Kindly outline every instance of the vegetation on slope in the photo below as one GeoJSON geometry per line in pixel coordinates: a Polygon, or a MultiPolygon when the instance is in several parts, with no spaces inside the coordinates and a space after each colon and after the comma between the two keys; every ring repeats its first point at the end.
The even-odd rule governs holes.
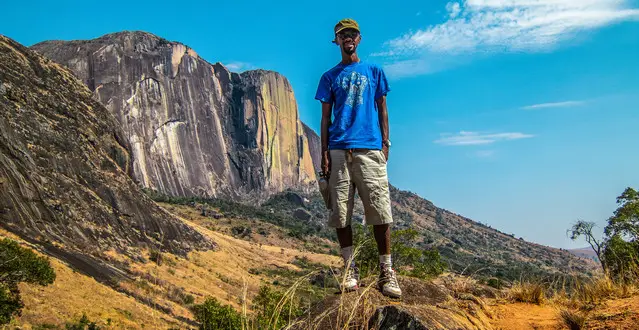
{"type": "Polygon", "coordinates": [[[22,301],[18,284],[22,282],[44,286],[53,283],[56,277],[55,273],[47,259],[37,255],[32,251],[26,248],[21,247],[16,241],[2,237],[0,240],[0,325],[9,323],[14,315],[20,316],[24,305],[22,301]]]}

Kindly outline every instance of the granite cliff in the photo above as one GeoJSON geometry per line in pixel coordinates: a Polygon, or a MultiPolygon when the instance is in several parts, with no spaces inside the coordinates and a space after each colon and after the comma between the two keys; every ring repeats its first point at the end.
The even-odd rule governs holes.
{"type": "Polygon", "coordinates": [[[117,267],[103,263],[106,251],[113,251],[139,258],[141,249],[151,248],[183,255],[195,249],[208,249],[214,247],[214,243],[158,206],[144,194],[131,178],[132,170],[130,147],[112,115],[92,97],[92,93],[66,69],[6,37],[0,35],[0,226],[18,235],[97,278],[109,278],[117,272],[117,267]]]}
{"type": "Polygon", "coordinates": [[[97,39],[80,41],[45,41],[31,48],[72,70],[116,118],[132,148],[132,169],[134,178],[144,187],[175,196],[227,197],[237,200],[257,200],[288,188],[305,189],[313,186],[316,170],[319,143],[317,135],[300,121],[297,106],[291,85],[286,78],[275,72],[260,70],[249,71],[241,74],[233,73],[220,64],[210,64],[196,54],[194,50],[183,44],[169,41],[145,32],[122,32],[103,36],[97,39]]]}

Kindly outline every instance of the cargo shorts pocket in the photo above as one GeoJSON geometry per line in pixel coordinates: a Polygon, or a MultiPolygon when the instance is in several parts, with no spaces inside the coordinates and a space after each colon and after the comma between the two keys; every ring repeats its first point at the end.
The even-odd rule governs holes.
{"type": "Polygon", "coordinates": [[[384,150],[378,150],[378,152],[377,152],[380,164],[382,164],[386,165],[387,161],[386,157],[383,151],[384,150]]]}

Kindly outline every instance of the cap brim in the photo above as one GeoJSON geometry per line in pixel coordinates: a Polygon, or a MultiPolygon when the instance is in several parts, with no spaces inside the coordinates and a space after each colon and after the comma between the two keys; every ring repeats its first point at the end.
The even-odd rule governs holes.
{"type": "Polygon", "coordinates": [[[344,27],[342,27],[335,32],[335,34],[337,34],[342,31],[346,29],[349,29],[350,28],[355,30],[359,32],[362,32],[359,29],[359,28],[348,26],[344,27]]]}

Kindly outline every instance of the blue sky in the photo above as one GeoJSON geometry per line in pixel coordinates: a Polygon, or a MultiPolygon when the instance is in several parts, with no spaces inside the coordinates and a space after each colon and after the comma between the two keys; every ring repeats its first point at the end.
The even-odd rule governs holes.
{"type": "Polygon", "coordinates": [[[191,2],[129,1],[90,2],[6,1],[3,5],[0,33],[28,46],[43,40],[89,39],[121,30],[142,30],[188,45],[209,62],[222,62],[235,70],[262,68],[280,72],[292,82],[303,120],[318,132],[320,120],[320,105],[313,98],[320,75],[339,61],[339,51],[331,42],[333,25],[342,17],[353,17],[361,24],[363,39],[358,51],[363,60],[382,64],[389,76],[392,90],[388,97],[392,147],[389,169],[390,181],[399,188],[413,191],[437,205],[530,241],[562,248],[582,247],[585,242],[571,242],[564,232],[577,218],[597,222],[601,227],[616,207],[615,198],[626,186],[639,187],[639,0],[467,0],[463,1],[405,1],[395,9],[388,1],[344,2],[253,1],[191,2]]]}

